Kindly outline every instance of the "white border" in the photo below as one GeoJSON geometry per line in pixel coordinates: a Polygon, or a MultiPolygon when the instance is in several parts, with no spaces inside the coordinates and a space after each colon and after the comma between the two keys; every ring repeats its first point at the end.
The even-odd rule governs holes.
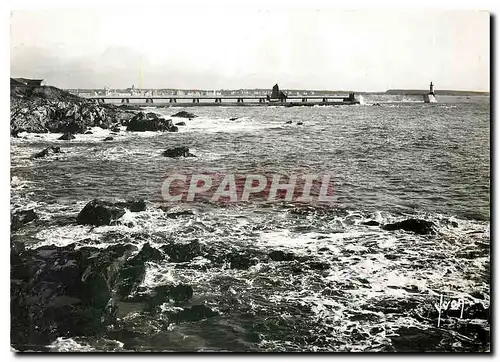
{"type": "MultiPolygon", "coordinates": [[[[2,70],[10,74],[10,66],[9,45],[10,39],[9,18],[11,10],[20,9],[82,8],[115,8],[132,7],[138,4],[143,7],[170,6],[225,7],[246,7],[254,9],[276,9],[285,7],[300,9],[407,9],[452,10],[487,10],[498,16],[499,0],[483,0],[468,1],[460,0],[447,1],[427,0],[402,1],[392,0],[352,0],[338,1],[316,0],[246,0],[237,2],[229,0],[209,0],[162,1],[144,0],[139,1],[123,0],[89,0],[85,1],[51,0],[20,0],[16,1],[8,0],[0,3],[2,10],[1,34],[0,39],[2,43],[2,70]]],[[[4,359],[12,360],[16,357],[10,351],[10,289],[9,249],[10,229],[9,225],[10,215],[10,183],[9,179],[10,161],[9,97],[10,88],[7,84],[7,76],[5,76],[0,99],[3,117],[0,147],[1,147],[0,158],[4,172],[1,178],[1,211],[3,251],[2,255],[1,289],[3,296],[1,300],[2,323],[1,330],[1,354],[4,359]]],[[[375,355],[365,355],[345,356],[331,355],[331,358],[355,360],[363,359],[375,355]]],[[[109,355],[86,355],[85,359],[99,360],[103,359],[109,355]]],[[[492,348],[496,350],[498,346],[498,331],[493,336],[492,348]]],[[[498,214],[494,213],[494,219],[491,225],[500,225],[498,214]]],[[[491,325],[498,327],[498,313],[494,313],[495,319],[491,325]]],[[[251,358],[269,359],[275,356],[263,355],[251,358]]],[[[178,356],[158,356],[162,358],[194,358],[178,356]]],[[[498,156],[495,149],[495,169],[498,170],[498,156]]],[[[499,139],[498,124],[495,130],[495,139],[499,139]]],[[[482,357],[475,356],[464,355],[468,360],[482,357]]],[[[401,358],[423,358],[424,356],[417,357],[405,355],[401,358]]],[[[498,48],[498,38],[495,36],[495,48],[498,48]]],[[[496,105],[498,100],[496,94],[492,104],[496,105]]],[[[22,357],[27,362],[34,357],[22,357]]],[[[496,307],[494,295],[490,297],[496,307]]],[[[287,355],[280,356],[288,359],[293,356],[287,355]]],[[[134,359],[140,359],[140,356],[129,356],[134,359]]],[[[494,179],[499,179],[496,171],[494,179]]],[[[496,28],[498,29],[498,19],[496,19],[496,28]]],[[[497,245],[495,254],[499,254],[497,245]]],[[[490,92],[494,92],[493,87],[490,87],[490,92]]],[[[378,355],[383,359],[386,355],[378,355]]],[[[231,359],[237,357],[229,355],[231,359]]]]}

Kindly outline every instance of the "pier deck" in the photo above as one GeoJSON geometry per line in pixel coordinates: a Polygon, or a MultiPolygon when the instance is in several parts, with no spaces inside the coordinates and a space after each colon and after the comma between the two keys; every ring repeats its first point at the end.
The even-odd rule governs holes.
{"type": "Polygon", "coordinates": [[[329,95],[313,96],[288,96],[284,101],[276,100],[269,101],[266,97],[258,96],[204,96],[188,95],[176,96],[172,95],[162,96],[108,95],[87,96],[85,98],[94,100],[99,103],[107,103],[105,102],[139,105],[172,106],[180,106],[184,107],[191,106],[284,106],[288,107],[299,106],[330,105],[342,105],[359,104],[359,101],[355,99],[354,93],[351,93],[347,96],[329,95]]]}

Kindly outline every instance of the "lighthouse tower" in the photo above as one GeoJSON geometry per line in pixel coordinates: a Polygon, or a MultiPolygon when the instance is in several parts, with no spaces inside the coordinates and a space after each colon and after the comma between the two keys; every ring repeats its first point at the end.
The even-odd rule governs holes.
{"type": "Polygon", "coordinates": [[[423,95],[424,101],[424,103],[435,103],[437,102],[434,91],[434,85],[431,80],[429,91],[429,93],[423,95]]]}

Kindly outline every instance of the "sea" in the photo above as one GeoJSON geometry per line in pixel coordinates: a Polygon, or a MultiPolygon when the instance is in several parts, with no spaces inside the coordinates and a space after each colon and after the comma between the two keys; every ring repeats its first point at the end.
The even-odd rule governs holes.
{"type": "MultiPolygon", "coordinates": [[[[149,245],[160,248],[167,241],[179,243],[197,242],[207,251],[222,254],[248,255],[252,262],[248,267],[234,268],[228,263],[215,265],[203,255],[184,262],[148,261],[142,287],[148,290],[164,284],[186,284],[193,288],[192,304],[208,306],[215,315],[195,320],[170,321],[130,305],[118,312],[118,320],[105,334],[60,336],[43,348],[52,351],[333,351],[338,352],[423,351],[490,351],[490,320],[471,312],[470,306],[490,308],[490,96],[440,96],[436,104],[424,104],[420,96],[365,95],[363,105],[296,107],[191,107],[183,109],[199,116],[191,119],[170,117],[183,107],[149,107],[145,110],[187,124],[175,132],[126,132],[125,127],[109,141],[102,141],[111,131],[97,128],[70,141],[58,141],[59,134],[25,134],[11,140],[11,210],[34,208],[41,219],[11,233],[11,240],[22,241],[28,249],[49,245],[105,248],[112,244],[149,245]],[[168,202],[161,195],[162,184],[170,174],[224,174],[306,174],[329,175],[333,191],[333,201],[257,200],[246,202],[213,202],[207,197],[168,202]],[[122,224],[94,227],[69,221],[93,198],[112,200],[146,199],[146,211],[125,213],[122,224]],[[379,226],[411,218],[434,222],[436,233],[423,236],[406,230],[385,230],[379,226]],[[186,145],[196,157],[167,158],[161,154],[166,149],[186,145]],[[463,310],[459,317],[438,316],[443,302],[450,301],[463,310]],[[31,155],[51,145],[61,146],[61,153],[34,160],[31,155]],[[169,218],[160,206],[172,211],[192,211],[183,217],[169,218]],[[291,257],[269,259],[270,252],[291,257]]],[[[163,312],[176,307],[165,302],[163,312]]]]}

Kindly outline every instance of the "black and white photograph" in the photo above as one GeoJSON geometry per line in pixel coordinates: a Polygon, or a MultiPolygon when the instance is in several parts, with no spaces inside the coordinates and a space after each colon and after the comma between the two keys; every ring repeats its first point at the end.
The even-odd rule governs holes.
{"type": "Polygon", "coordinates": [[[273,352],[414,352],[491,352],[491,181],[492,177],[491,42],[494,15],[485,9],[332,8],[290,2],[246,4],[200,2],[141,4],[141,1],[98,6],[41,6],[10,9],[10,142],[5,141],[10,164],[10,350],[15,356],[27,352],[273,352]]]}

